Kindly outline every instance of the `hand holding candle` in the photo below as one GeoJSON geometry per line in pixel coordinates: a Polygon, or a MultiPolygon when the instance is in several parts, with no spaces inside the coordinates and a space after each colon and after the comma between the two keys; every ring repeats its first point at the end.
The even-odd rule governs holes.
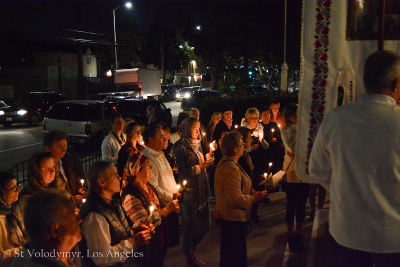
{"type": "Polygon", "coordinates": [[[258,138],[259,136],[259,140],[261,143],[264,137],[264,133],[262,132],[260,132],[258,138]]]}
{"type": "Polygon", "coordinates": [[[180,193],[181,191],[181,185],[179,184],[177,184],[176,189],[177,187],[177,192],[180,193]]]}
{"type": "Polygon", "coordinates": [[[276,138],[274,137],[274,133],[275,129],[273,128],[271,129],[272,139],[271,137],[272,142],[276,142],[276,138]]]}

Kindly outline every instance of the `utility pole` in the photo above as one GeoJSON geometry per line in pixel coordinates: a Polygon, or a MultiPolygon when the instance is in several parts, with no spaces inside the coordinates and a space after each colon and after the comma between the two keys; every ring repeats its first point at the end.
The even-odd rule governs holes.
{"type": "Polygon", "coordinates": [[[84,95],[83,88],[83,75],[82,54],[82,49],[80,40],[81,22],[81,5],[80,1],[82,0],[77,0],[76,11],[76,29],[77,27],[76,36],[77,41],[78,67],[78,91],[74,94],[74,98],[78,97],[78,99],[83,99],[84,95]]]}
{"type": "Polygon", "coordinates": [[[288,82],[288,66],[286,63],[286,33],[287,15],[287,0],[285,0],[284,15],[284,61],[281,68],[282,69],[281,74],[281,90],[283,91],[287,91],[288,89],[287,80],[288,82]]]}
{"type": "Polygon", "coordinates": [[[165,78],[166,80],[165,62],[165,57],[164,52],[165,48],[164,43],[163,28],[164,30],[163,17],[163,9],[162,2],[160,2],[160,40],[161,44],[160,45],[161,61],[162,75],[162,84],[166,84],[165,78]]]}

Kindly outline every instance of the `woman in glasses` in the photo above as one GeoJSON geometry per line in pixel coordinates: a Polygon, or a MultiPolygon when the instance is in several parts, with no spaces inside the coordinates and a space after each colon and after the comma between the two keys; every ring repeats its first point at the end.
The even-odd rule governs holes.
{"type": "Polygon", "coordinates": [[[26,241],[25,230],[23,219],[17,204],[18,196],[20,192],[15,175],[13,173],[6,171],[8,172],[0,172],[0,266],[9,266],[12,261],[22,248],[26,241]]]}

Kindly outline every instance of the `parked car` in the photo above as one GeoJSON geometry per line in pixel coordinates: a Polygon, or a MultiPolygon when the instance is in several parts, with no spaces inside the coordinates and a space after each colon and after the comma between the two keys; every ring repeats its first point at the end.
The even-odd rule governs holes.
{"type": "Polygon", "coordinates": [[[213,97],[211,98],[219,97],[221,97],[220,96],[219,92],[215,91],[207,90],[195,90],[190,98],[184,98],[181,103],[181,108],[184,110],[189,110],[193,107],[200,109],[203,101],[208,98],[213,97]]]}
{"type": "Polygon", "coordinates": [[[174,100],[175,98],[175,96],[178,90],[176,86],[174,84],[171,84],[167,85],[161,85],[161,92],[162,90],[159,100],[163,101],[167,101],[174,100]]]}
{"type": "Polygon", "coordinates": [[[162,121],[166,123],[170,128],[172,123],[172,118],[171,109],[167,108],[161,101],[153,99],[144,99],[129,98],[117,100],[112,103],[112,108],[117,112],[121,113],[125,119],[129,118],[143,125],[145,124],[147,118],[146,113],[147,107],[151,105],[155,108],[155,114],[157,121],[162,121]]]}
{"type": "Polygon", "coordinates": [[[93,100],[75,100],[71,101],[66,101],[55,103],[48,111],[43,123],[43,134],[53,130],[60,130],[65,132],[69,135],[71,143],[84,144],[88,144],[102,137],[106,134],[110,124],[109,120],[113,111],[110,104],[93,100]]]}
{"type": "Polygon", "coordinates": [[[193,93],[194,90],[193,87],[185,87],[181,89],[176,93],[176,100],[178,101],[182,101],[182,99],[186,98],[190,98],[192,93],[193,93]]]}
{"type": "Polygon", "coordinates": [[[2,123],[4,127],[10,127],[14,123],[26,123],[31,126],[37,126],[43,119],[48,109],[56,102],[63,101],[68,99],[60,94],[48,93],[38,92],[40,93],[33,92],[25,96],[14,105],[7,107],[3,108],[4,113],[0,118],[0,123],[2,123]]]}

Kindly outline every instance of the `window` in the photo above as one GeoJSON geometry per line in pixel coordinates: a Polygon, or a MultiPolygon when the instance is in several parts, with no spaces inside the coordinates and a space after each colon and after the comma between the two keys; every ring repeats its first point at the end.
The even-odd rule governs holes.
{"type": "Polygon", "coordinates": [[[46,115],[47,118],[60,120],[64,120],[64,117],[68,109],[68,104],[66,103],[60,103],[62,104],[57,104],[52,106],[48,111],[46,115]]]}

